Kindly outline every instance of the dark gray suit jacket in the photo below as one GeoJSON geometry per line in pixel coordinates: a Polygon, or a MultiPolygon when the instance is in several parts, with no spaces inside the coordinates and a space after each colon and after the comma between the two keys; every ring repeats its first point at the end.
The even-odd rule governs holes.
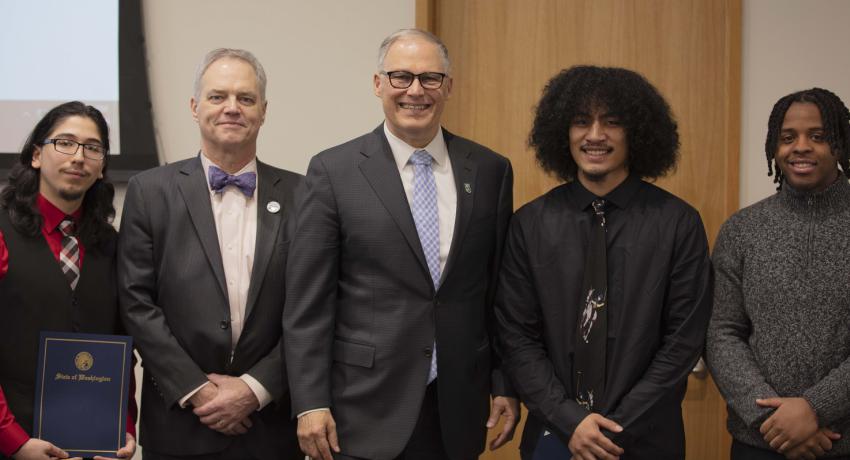
{"type": "Polygon", "coordinates": [[[234,439],[215,432],[201,424],[190,408],[180,409],[179,400],[207,380],[206,373],[216,373],[236,376],[246,373],[257,379],[271,394],[276,401],[252,416],[253,426],[245,436],[258,458],[280,458],[280,449],[290,449],[295,442],[286,377],[281,375],[281,318],[285,294],[284,273],[291,231],[294,188],[302,181],[302,176],[257,162],[258,176],[257,205],[258,211],[256,246],[243,330],[231,361],[230,315],[224,272],[205,174],[199,156],[140,173],[130,180],[125,200],[118,249],[118,272],[122,318],[142,357],[145,373],[142,389],[140,441],[145,448],[158,453],[174,455],[197,455],[225,450],[234,439]],[[274,214],[267,210],[267,202],[279,202],[280,210],[274,214]]]}
{"type": "Polygon", "coordinates": [[[494,370],[492,301],[496,272],[512,206],[512,171],[509,161],[482,146],[444,131],[457,189],[457,215],[451,247],[439,290],[435,292],[397,167],[381,125],[375,131],[319,154],[312,159],[297,208],[298,216],[287,272],[287,301],[284,317],[286,363],[290,380],[294,414],[317,407],[330,407],[336,422],[342,454],[378,460],[394,458],[401,452],[414,428],[424,395],[435,338],[437,343],[439,411],[445,447],[452,458],[472,458],[484,449],[490,392],[500,395],[507,393],[500,372],[494,370]]]}

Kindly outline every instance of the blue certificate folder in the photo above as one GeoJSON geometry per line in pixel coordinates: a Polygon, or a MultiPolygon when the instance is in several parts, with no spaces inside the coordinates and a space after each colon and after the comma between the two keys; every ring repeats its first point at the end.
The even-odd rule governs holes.
{"type": "Polygon", "coordinates": [[[71,457],[113,456],[125,443],[128,396],[131,367],[132,338],[127,336],[86,334],[59,332],[42,332],[40,336],[34,411],[33,436],[50,442],[68,452],[71,457]]]}
{"type": "Polygon", "coordinates": [[[556,435],[547,430],[543,430],[535,448],[532,460],[566,460],[572,457],[571,453],[566,445],[565,446],[556,435]]]}

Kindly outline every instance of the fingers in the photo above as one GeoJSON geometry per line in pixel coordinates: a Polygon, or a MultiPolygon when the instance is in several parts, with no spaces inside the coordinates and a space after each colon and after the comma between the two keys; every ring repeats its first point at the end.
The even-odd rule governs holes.
{"type": "Polygon", "coordinates": [[[298,419],[298,433],[299,445],[303,452],[312,458],[318,460],[333,460],[331,452],[331,449],[336,452],[340,452],[335,423],[329,411],[318,411],[310,413],[304,415],[298,419]]]}
{"type": "Polygon", "coordinates": [[[48,443],[45,450],[45,453],[53,457],[62,458],[68,458],[69,454],[65,451],[52,444],[53,443],[48,443]]]}
{"type": "Polygon", "coordinates": [[[600,428],[603,428],[613,432],[618,433],[624,429],[620,425],[615,422],[600,415],[596,421],[596,422],[600,428]]]}
{"type": "Polygon", "coordinates": [[[494,398],[490,415],[486,423],[486,427],[489,429],[495,427],[501,415],[508,409],[497,399],[494,398]]]}
{"type": "Polygon", "coordinates": [[[781,398],[768,398],[764,399],[756,399],[756,404],[762,407],[769,407],[778,408],[782,403],[781,398]]]}

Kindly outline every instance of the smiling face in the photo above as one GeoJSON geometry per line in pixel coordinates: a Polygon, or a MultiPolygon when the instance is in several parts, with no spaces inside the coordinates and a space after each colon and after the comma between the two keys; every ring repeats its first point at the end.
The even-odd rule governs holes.
{"type": "MultiPolygon", "coordinates": [[[[45,144],[35,148],[30,165],[39,171],[39,192],[49,201],[62,210],[69,213],[79,208],[85,194],[96,180],[103,177],[104,160],[95,160],[84,158],[83,147],[79,147],[73,156],[56,151],[54,144],[45,144]]],[[[103,145],[97,125],[92,119],[81,116],[72,116],[59,120],[46,139],[67,139],[86,144],[96,144],[103,145]]]]}
{"type": "Polygon", "coordinates": [[[267,102],[261,98],[257,76],[252,66],[241,59],[227,57],[214,61],[202,75],[198,101],[193,97],[191,101],[191,108],[193,117],[200,127],[203,152],[212,158],[224,155],[253,156],[256,152],[256,142],[259,130],[264,121],[267,102]]]}
{"type": "Polygon", "coordinates": [[[569,129],[570,152],[577,166],[577,178],[586,188],[600,196],[605,195],[626,179],[628,175],[628,168],[627,164],[628,152],[625,129],[620,123],[620,118],[598,107],[590,110],[589,114],[578,114],[572,119],[569,129]]]}
{"type": "MultiPolygon", "coordinates": [[[[425,147],[434,137],[439,129],[441,116],[445,103],[451,93],[452,81],[451,76],[446,76],[441,87],[437,89],[424,89],[417,78],[407,89],[399,89],[392,87],[386,75],[378,73],[373,78],[375,95],[381,98],[388,129],[400,139],[414,147],[425,147]]],[[[383,72],[406,71],[416,74],[427,72],[447,73],[446,68],[436,45],[419,36],[401,37],[391,45],[384,59],[383,72]]]]}
{"type": "Polygon", "coordinates": [[[783,174],[785,180],[794,190],[810,192],[819,192],[824,190],[835,181],[838,176],[837,160],[825,138],[824,130],[820,111],[815,103],[803,102],[794,102],[788,109],[784,118],[779,138],[779,142],[775,156],[776,161],[783,174]]]}

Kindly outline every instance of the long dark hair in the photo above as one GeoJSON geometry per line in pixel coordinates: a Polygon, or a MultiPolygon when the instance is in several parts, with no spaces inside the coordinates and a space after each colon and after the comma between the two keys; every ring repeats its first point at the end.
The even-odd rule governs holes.
{"type": "MultiPolygon", "coordinates": [[[[109,151],[109,130],[105,119],[98,109],[78,101],[71,101],[53,108],[38,122],[24,144],[18,161],[12,168],[8,177],[8,185],[0,193],[0,206],[8,211],[11,223],[19,232],[32,237],[38,236],[43,223],[43,219],[37,208],[36,200],[39,192],[40,172],[31,165],[35,149],[45,141],[47,137],[60,122],[68,117],[77,116],[89,118],[96,124],[103,146],[109,151]]],[[[105,177],[109,159],[108,153],[103,160],[103,177],[98,179],[94,183],[85,193],[82,206],[82,217],[76,233],[86,248],[98,248],[101,244],[111,240],[110,235],[115,234],[111,222],[116,212],[113,205],[114,187],[105,177]]]]}

